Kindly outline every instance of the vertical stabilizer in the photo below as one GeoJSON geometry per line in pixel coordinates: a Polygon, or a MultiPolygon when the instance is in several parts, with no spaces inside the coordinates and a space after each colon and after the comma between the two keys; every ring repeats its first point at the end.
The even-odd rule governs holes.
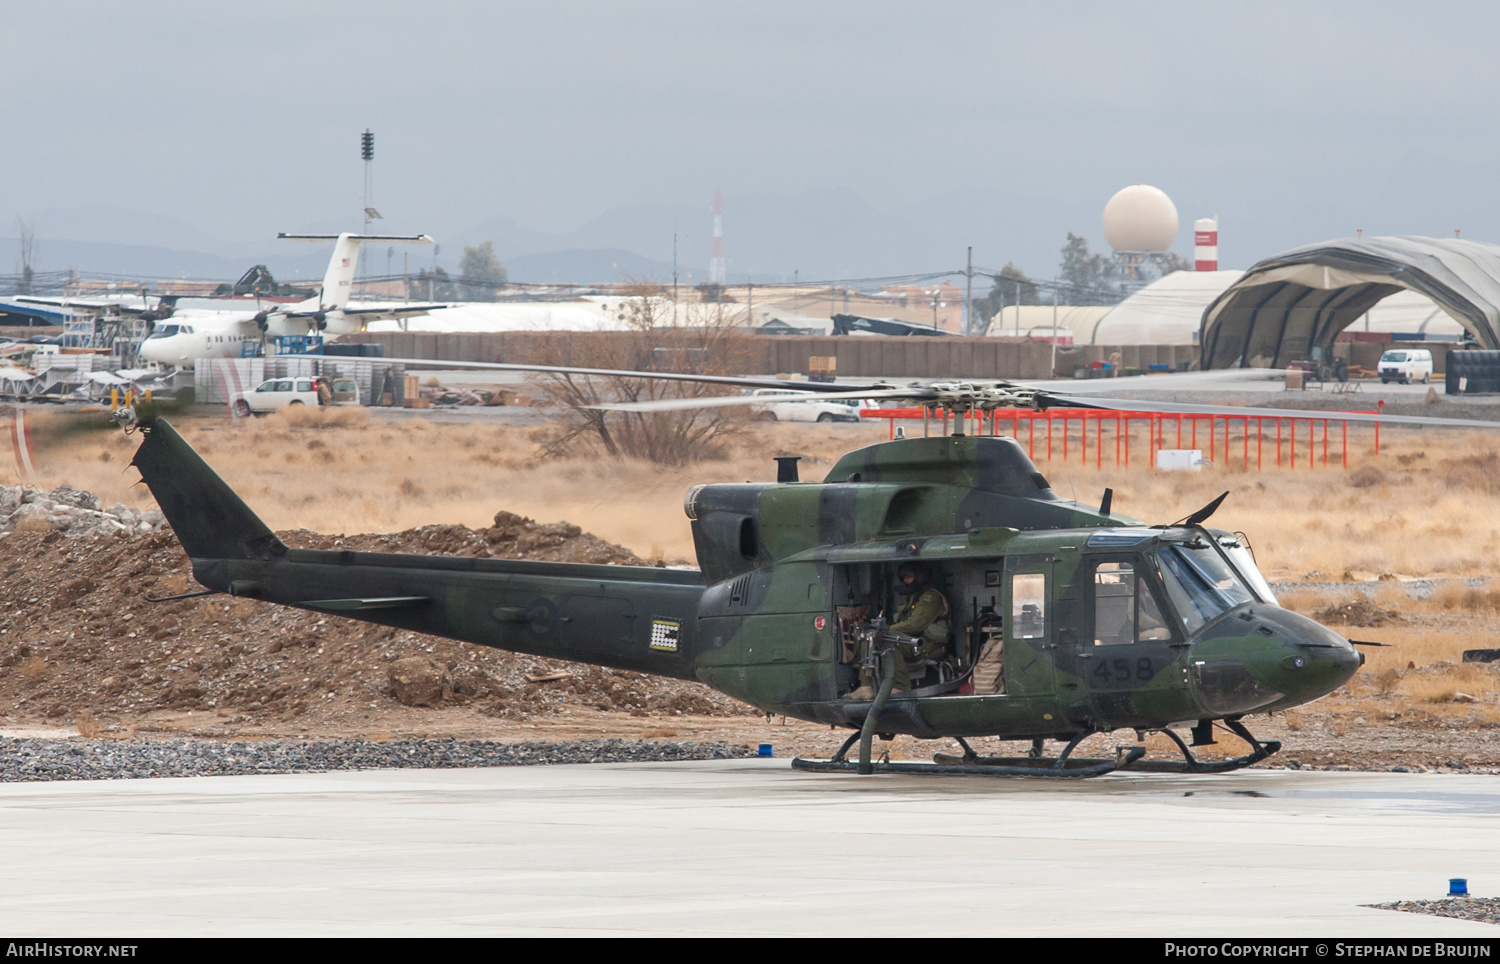
{"type": "Polygon", "coordinates": [[[349,302],[361,243],[367,241],[415,243],[432,244],[434,239],[426,235],[408,236],[362,235],[345,232],[338,235],[303,235],[282,233],[277,236],[282,239],[319,242],[333,240],[336,244],[324,278],[322,292],[317,301],[317,306],[324,311],[343,310],[349,302]]]}
{"type": "Polygon", "coordinates": [[[285,554],[285,546],[163,418],[142,425],[145,438],[131,463],[138,469],[187,554],[193,559],[260,559],[285,554]]]}
{"type": "Polygon", "coordinates": [[[356,235],[343,233],[338,236],[333,253],[324,278],[320,305],[325,310],[343,309],[348,304],[360,249],[360,238],[356,235]]]}

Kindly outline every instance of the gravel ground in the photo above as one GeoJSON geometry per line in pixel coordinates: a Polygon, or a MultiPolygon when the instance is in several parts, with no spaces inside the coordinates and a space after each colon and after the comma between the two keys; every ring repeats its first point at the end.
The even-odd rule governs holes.
{"type": "Polygon", "coordinates": [[[755,755],[751,750],[721,742],[675,742],[600,740],[557,743],[503,743],[477,740],[427,739],[379,742],[363,740],[254,742],[199,740],[139,741],[88,741],[44,739],[0,739],[0,782],[211,776],[401,768],[447,768],[728,759],[755,755]]]}
{"type": "Polygon", "coordinates": [[[1395,901],[1365,906],[1382,909],[1478,921],[1500,925],[1500,898],[1483,898],[1467,897],[1432,900],[1395,901]]]}

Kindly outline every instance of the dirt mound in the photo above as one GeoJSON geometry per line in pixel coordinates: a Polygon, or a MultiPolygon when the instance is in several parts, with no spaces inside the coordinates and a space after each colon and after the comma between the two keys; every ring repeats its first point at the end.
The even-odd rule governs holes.
{"type": "Polygon", "coordinates": [[[1365,627],[1377,627],[1395,623],[1402,623],[1407,621],[1398,611],[1385,609],[1363,594],[1356,594],[1353,598],[1317,611],[1312,617],[1320,623],[1365,627]]]}
{"type": "MultiPolygon", "coordinates": [[[[653,715],[696,714],[737,715],[750,709],[697,684],[517,655],[413,633],[219,595],[154,604],[144,599],[196,590],[188,560],[169,531],[116,538],[74,537],[61,528],[38,532],[20,527],[0,541],[0,613],[0,718],[12,723],[90,718],[129,721],[159,710],[219,709],[239,713],[246,722],[292,720],[309,727],[407,705],[454,706],[469,704],[486,716],[524,719],[584,707],[653,715]]],[[[472,530],[462,526],[428,526],[397,533],[331,536],[301,530],[279,534],[291,547],[423,553],[593,563],[644,564],[634,554],[563,523],[545,524],[501,511],[490,529],[472,530]]]]}
{"type": "Polygon", "coordinates": [[[161,530],[165,520],[159,511],[153,510],[143,513],[119,503],[105,511],[100,499],[91,493],[64,484],[48,491],[24,486],[0,486],[0,539],[15,531],[46,532],[56,530],[75,537],[107,537],[148,534],[161,530]]]}
{"type": "Polygon", "coordinates": [[[486,530],[474,530],[462,525],[423,526],[397,533],[327,536],[304,530],[280,534],[287,545],[297,548],[414,553],[584,563],[643,566],[650,564],[628,550],[581,531],[579,527],[566,522],[544,524],[503,510],[495,514],[495,525],[486,530]]]}

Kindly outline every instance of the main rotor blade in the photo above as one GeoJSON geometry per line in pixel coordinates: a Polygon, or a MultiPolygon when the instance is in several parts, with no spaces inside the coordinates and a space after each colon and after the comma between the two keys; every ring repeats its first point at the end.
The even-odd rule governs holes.
{"type": "Polygon", "coordinates": [[[1067,396],[1053,396],[1050,401],[1082,404],[1107,410],[1149,412],[1165,414],[1206,415],[1259,418],[1343,420],[1387,424],[1477,429],[1500,429],[1500,421],[1469,420],[1428,416],[1406,416],[1330,410],[1263,408],[1245,406],[1207,405],[1147,401],[1142,399],[1126,400],[1107,399],[1094,396],[1086,398],[1071,398],[1067,396]]]}
{"type": "Polygon", "coordinates": [[[598,410],[632,412],[658,412],[753,405],[766,405],[812,401],[881,399],[903,399],[924,400],[933,396],[933,392],[918,390],[890,390],[881,392],[847,392],[832,394],[809,395],[799,399],[796,393],[771,396],[759,396],[749,395],[676,398],[631,402],[602,403],[585,407],[598,410]]]}
{"type": "Polygon", "coordinates": [[[794,389],[818,394],[879,391],[895,387],[889,382],[874,383],[863,387],[849,383],[833,383],[750,377],[585,368],[581,367],[537,365],[514,363],[489,363],[434,359],[380,358],[385,362],[433,368],[454,368],[607,377],[637,378],[712,384],[722,384],[753,388],[794,389]]]}
{"type": "Polygon", "coordinates": [[[1142,376],[1090,379],[1016,380],[1007,383],[1020,387],[1051,393],[1078,395],[1108,394],[1121,392],[1184,391],[1196,388],[1214,389],[1223,387],[1225,383],[1234,383],[1254,381],[1275,381],[1285,379],[1286,369],[1245,368],[1184,372],[1172,372],[1142,376]]]}

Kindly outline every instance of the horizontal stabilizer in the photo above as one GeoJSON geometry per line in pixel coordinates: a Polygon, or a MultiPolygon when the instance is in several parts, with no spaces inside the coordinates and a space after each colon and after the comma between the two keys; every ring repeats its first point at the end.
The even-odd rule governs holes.
{"type": "Polygon", "coordinates": [[[433,238],[425,234],[410,236],[381,235],[337,234],[332,235],[320,234],[300,234],[278,233],[278,239],[315,242],[337,241],[341,239],[363,242],[397,242],[431,244],[435,243],[433,238]]]}
{"type": "Polygon", "coordinates": [[[428,596],[393,596],[391,597],[346,598],[304,601],[298,605],[329,611],[347,611],[400,608],[427,604],[432,600],[428,596]]]}
{"type": "Polygon", "coordinates": [[[451,303],[396,303],[380,306],[344,307],[344,315],[362,318],[373,316],[395,316],[426,313],[431,311],[453,307],[451,303]]]}
{"type": "MultiPolygon", "coordinates": [[[[340,309],[345,317],[356,317],[362,319],[378,318],[383,316],[398,317],[405,315],[422,314],[438,309],[452,307],[449,303],[392,303],[381,306],[344,307],[340,309]]],[[[318,314],[328,314],[324,309],[316,308],[286,310],[279,313],[292,318],[310,318],[318,314]]]]}

